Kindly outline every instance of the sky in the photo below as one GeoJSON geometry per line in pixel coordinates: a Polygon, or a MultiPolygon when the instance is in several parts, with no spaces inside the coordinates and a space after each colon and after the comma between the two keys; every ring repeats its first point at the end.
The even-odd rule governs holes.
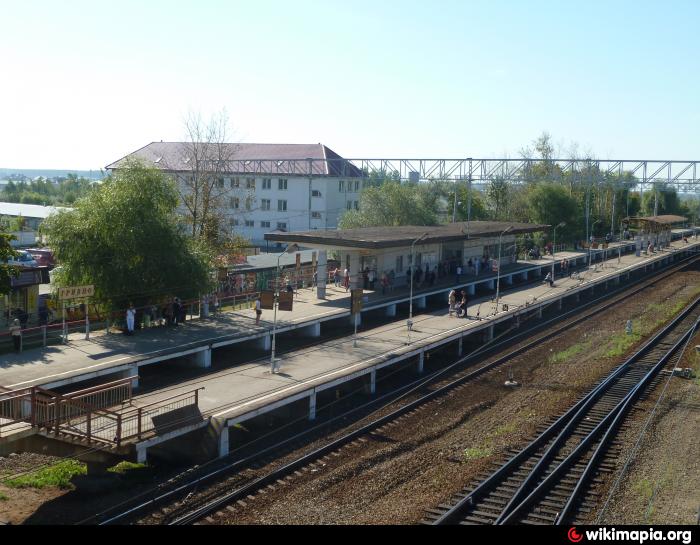
{"type": "Polygon", "coordinates": [[[98,169],[151,142],[185,140],[184,120],[190,111],[208,117],[224,110],[229,118],[229,142],[323,143],[346,158],[474,158],[515,157],[545,130],[565,157],[574,147],[602,159],[700,159],[697,130],[700,120],[700,43],[697,39],[700,1],[563,1],[333,0],[182,0],[110,1],[0,0],[0,167],[75,169],[98,169]]]}

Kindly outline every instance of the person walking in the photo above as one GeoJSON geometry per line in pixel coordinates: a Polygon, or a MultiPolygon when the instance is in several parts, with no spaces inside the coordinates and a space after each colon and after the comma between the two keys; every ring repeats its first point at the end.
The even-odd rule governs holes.
{"type": "Polygon", "coordinates": [[[339,268],[337,266],[334,272],[334,285],[336,288],[340,287],[341,280],[341,276],[339,268]]]}
{"type": "Polygon", "coordinates": [[[545,282],[548,282],[550,286],[550,287],[554,287],[554,281],[551,272],[552,271],[548,272],[545,278],[545,282]]]}
{"type": "Polygon", "coordinates": [[[468,318],[468,298],[467,294],[465,290],[462,290],[461,293],[460,312],[458,313],[458,317],[468,318]]]}
{"type": "Polygon", "coordinates": [[[260,324],[260,320],[262,313],[261,302],[260,297],[257,297],[255,303],[256,322],[256,326],[260,324]]]}
{"type": "Polygon", "coordinates": [[[134,331],[135,319],[136,311],[134,307],[133,303],[129,303],[129,306],[126,312],[127,335],[133,335],[134,331]]]}
{"type": "Polygon", "coordinates": [[[456,292],[453,288],[449,293],[448,297],[449,309],[449,316],[453,316],[454,312],[455,312],[456,296],[456,292]]]}
{"type": "Polygon", "coordinates": [[[346,293],[349,289],[350,283],[350,271],[347,267],[344,270],[344,278],[343,282],[345,289],[346,293]]]}
{"type": "Polygon", "coordinates": [[[175,297],[173,303],[173,307],[172,324],[176,326],[177,326],[180,320],[181,312],[181,306],[179,298],[175,297]]]}
{"type": "Polygon", "coordinates": [[[13,341],[14,348],[15,352],[21,352],[22,339],[22,335],[20,323],[19,319],[13,319],[13,325],[9,328],[13,341]]]}

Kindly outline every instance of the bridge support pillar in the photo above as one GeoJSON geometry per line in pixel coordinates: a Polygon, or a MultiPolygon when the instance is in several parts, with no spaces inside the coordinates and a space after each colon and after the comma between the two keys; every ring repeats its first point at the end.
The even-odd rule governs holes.
{"type": "Polygon", "coordinates": [[[392,304],[386,307],[386,316],[389,317],[394,317],[396,316],[397,308],[396,304],[392,304]]]}
{"type": "Polygon", "coordinates": [[[463,338],[461,335],[458,341],[458,356],[462,356],[463,352],[463,338]]]}
{"type": "Polygon", "coordinates": [[[526,281],[527,281],[528,277],[528,273],[527,271],[523,271],[521,274],[520,272],[521,280],[526,281]]]}
{"type": "Polygon", "coordinates": [[[258,348],[264,351],[269,351],[271,348],[271,339],[270,335],[265,335],[256,340],[257,349],[258,348]]]}
{"type": "Polygon", "coordinates": [[[562,310],[563,302],[563,298],[559,298],[558,301],[558,310],[562,310]]]}
{"type": "Polygon", "coordinates": [[[427,297],[424,296],[420,297],[414,298],[414,303],[417,309],[425,309],[426,307],[426,298],[427,297]]]}
{"type": "Polygon", "coordinates": [[[147,461],[147,448],[144,446],[137,445],[136,448],[136,453],[137,463],[141,464],[145,464],[147,461]]]}
{"type": "Polygon", "coordinates": [[[229,427],[224,425],[221,430],[218,441],[218,456],[219,458],[227,456],[229,453],[229,427]]]}
{"type": "Polygon", "coordinates": [[[369,390],[372,395],[376,393],[376,369],[373,369],[370,373],[370,381],[369,390]]]}
{"type": "Polygon", "coordinates": [[[495,290],[495,280],[493,279],[486,281],[487,289],[488,289],[492,291],[495,290]]]}
{"type": "Polygon", "coordinates": [[[302,336],[316,338],[321,336],[321,326],[320,322],[317,322],[304,327],[299,329],[302,336]]]}
{"type": "Polygon", "coordinates": [[[308,418],[311,422],[312,421],[316,419],[316,393],[315,391],[310,395],[309,400],[309,414],[308,418]]]}
{"type": "Polygon", "coordinates": [[[513,276],[512,274],[504,277],[506,285],[513,285],[513,276]]]}
{"type": "Polygon", "coordinates": [[[468,295],[475,295],[475,284],[472,283],[467,286],[467,291],[468,295]]]}
{"type": "Polygon", "coordinates": [[[539,306],[536,312],[537,318],[541,319],[542,317],[542,306],[539,306]]]}
{"type": "Polygon", "coordinates": [[[483,339],[484,337],[484,344],[493,340],[494,332],[494,327],[495,326],[491,325],[484,330],[483,339]]]}
{"type": "Polygon", "coordinates": [[[424,351],[420,352],[419,357],[417,369],[419,374],[422,374],[424,370],[424,351]]]}
{"type": "Polygon", "coordinates": [[[197,352],[187,357],[193,363],[195,367],[202,368],[211,368],[211,348],[204,348],[206,349],[197,352]]]}
{"type": "Polygon", "coordinates": [[[135,365],[122,373],[122,378],[132,378],[131,385],[132,383],[132,388],[139,388],[138,367],[135,365]]]}

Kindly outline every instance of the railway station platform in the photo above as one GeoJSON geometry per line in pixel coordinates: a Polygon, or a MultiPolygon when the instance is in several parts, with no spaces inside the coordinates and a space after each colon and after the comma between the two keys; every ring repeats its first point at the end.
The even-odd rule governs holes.
{"type": "MultiPolygon", "coordinates": [[[[203,420],[172,432],[132,442],[139,460],[144,460],[149,448],[209,424],[217,430],[220,456],[229,450],[228,428],[300,400],[308,404],[308,418],[315,419],[317,395],[354,380],[365,380],[370,394],[375,391],[377,372],[398,363],[415,360],[417,372],[422,372],[425,354],[448,343],[460,342],[473,334],[488,342],[500,323],[539,313],[548,305],[586,298],[591,289],[603,284],[624,282],[635,271],[656,268],[699,250],[700,242],[692,240],[688,243],[676,240],[667,248],[649,255],[635,256],[633,243],[622,243],[619,249],[612,245],[607,250],[608,259],[572,277],[557,278],[553,288],[541,281],[552,266],[551,257],[526,262],[520,261],[501,272],[499,309],[492,303],[495,275],[464,276],[458,286],[450,276],[445,283],[414,291],[414,324],[409,339],[405,320],[394,320],[359,334],[356,348],[351,337],[316,344],[312,347],[279,356],[280,373],[270,373],[269,357],[205,375],[158,391],[133,397],[128,407],[113,409],[132,413],[140,407],[153,407],[200,389],[197,402],[203,420]],[[454,287],[471,292],[468,320],[447,317],[447,291],[454,287]],[[444,302],[442,310],[420,314],[430,298],[444,302]]],[[[255,342],[268,349],[271,323],[263,320],[260,326],[255,326],[253,310],[223,314],[212,320],[192,321],[176,329],[147,331],[133,337],[111,335],[93,336],[90,341],[71,339],[69,344],[3,358],[0,368],[0,384],[6,390],[36,386],[55,388],[97,377],[133,377],[135,386],[140,366],[186,357],[201,368],[211,362],[211,351],[230,344],[255,342]]],[[[325,301],[317,301],[311,292],[300,292],[291,315],[278,312],[277,334],[303,328],[309,336],[320,337],[322,321],[349,318],[349,296],[344,289],[329,287],[325,301]]],[[[408,303],[408,290],[395,290],[392,294],[370,293],[362,312],[386,312],[387,317],[396,316],[396,305],[408,303]]],[[[561,252],[556,254],[555,266],[563,260],[579,267],[603,257],[603,250],[596,250],[591,258],[587,252],[561,252]]],[[[271,318],[271,311],[265,311],[264,318],[271,318]]]]}

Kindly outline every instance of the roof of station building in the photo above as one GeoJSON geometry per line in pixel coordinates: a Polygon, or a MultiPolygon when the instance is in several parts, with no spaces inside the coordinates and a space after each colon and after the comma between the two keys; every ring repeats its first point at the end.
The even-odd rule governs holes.
{"type": "Polygon", "coordinates": [[[656,223],[662,225],[671,225],[676,223],[680,223],[688,221],[686,217],[677,215],[660,215],[658,216],[636,217],[632,217],[626,218],[627,220],[646,221],[644,222],[656,223]]]}
{"type": "Polygon", "coordinates": [[[108,165],[105,169],[116,169],[123,168],[129,159],[139,159],[158,168],[169,171],[185,172],[193,170],[194,156],[206,161],[217,161],[225,164],[216,166],[216,172],[235,174],[301,176],[363,177],[362,171],[325,145],[321,144],[224,143],[220,145],[212,143],[170,142],[152,142],[108,165]]]}
{"type": "Polygon", "coordinates": [[[510,227],[509,234],[522,234],[545,230],[549,225],[512,222],[472,221],[433,226],[421,226],[373,227],[337,230],[318,230],[284,233],[280,232],[266,233],[264,239],[276,242],[294,242],[303,247],[312,247],[316,245],[342,247],[369,248],[385,248],[410,246],[416,239],[422,237],[421,242],[425,244],[465,240],[468,233],[469,238],[481,238],[497,236],[510,227]]]}

